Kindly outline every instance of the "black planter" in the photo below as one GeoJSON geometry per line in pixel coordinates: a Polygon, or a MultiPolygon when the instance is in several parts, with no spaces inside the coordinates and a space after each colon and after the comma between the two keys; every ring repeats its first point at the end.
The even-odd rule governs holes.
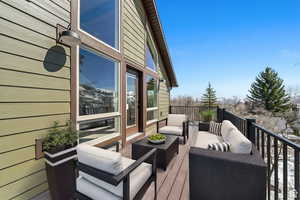
{"type": "Polygon", "coordinates": [[[209,131],[209,123],[211,122],[199,122],[199,131],[209,131]]]}
{"type": "Polygon", "coordinates": [[[57,152],[57,150],[61,148],[59,148],[50,152],[45,152],[46,165],[46,169],[48,182],[51,198],[53,200],[68,200],[73,199],[76,189],[76,182],[75,163],[74,159],[77,157],[76,152],[76,148],[74,147],[61,151],[57,152]],[[57,153],[52,153],[56,151],[57,153]]]}

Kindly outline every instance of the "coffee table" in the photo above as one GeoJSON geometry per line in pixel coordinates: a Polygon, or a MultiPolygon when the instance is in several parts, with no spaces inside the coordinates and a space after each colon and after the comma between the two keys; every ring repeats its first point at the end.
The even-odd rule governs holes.
{"type": "Polygon", "coordinates": [[[168,135],[165,142],[161,144],[153,144],[148,141],[147,138],[142,139],[132,144],[132,159],[138,160],[136,159],[138,159],[154,148],[158,149],[157,150],[157,167],[166,170],[168,165],[172,159],[179,151],[179,138],[176,136],[170,136],[168,135]]]}

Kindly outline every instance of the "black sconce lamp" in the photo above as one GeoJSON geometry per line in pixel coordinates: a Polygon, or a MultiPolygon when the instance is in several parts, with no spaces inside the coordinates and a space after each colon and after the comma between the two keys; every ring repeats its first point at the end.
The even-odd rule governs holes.
{"type": "Polygon", "coordinates": [[[59,32],[59,37],[58,41],[61,43],[67,44],[71,46],[75,46],[80,44],[81,42],[81,40],[79,34],[71,30],[70,25],[69,28],[67,30],[63,30],[60,34],[59,32]]]}

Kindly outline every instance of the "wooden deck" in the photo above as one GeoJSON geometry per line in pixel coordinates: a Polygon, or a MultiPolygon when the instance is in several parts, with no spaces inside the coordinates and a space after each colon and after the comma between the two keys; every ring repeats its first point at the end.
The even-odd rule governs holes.
{"type": "MultiPolygon", "coordinates": [[[[158,175],[157,180],[157,184],[158,200],[189,200],[189,184],[188,177],[189,179],[188,172],[188,156],[189,144],[183,145],[182,142],[179,146],[179,154],[173,158],[166,171],[158,169],[157,174],[158,175]]],[[[154,200],[154,185],[153,183],[144,196],[143,200],[154,200]]],[[[123,150],[123,155],[127,157],[131,157],[131,145],[129,145],[123,150]]]]}
{"type": "MultiPolygon", "coordinates": [[[[157,180],[158,185],[157,189],[158,195],[157,200],[189,200],[189,192],[188,159],[189,141],[192,141],[192,133],[189,139],[185,145],[181,142],[179,146],[179,154],[175,156],[169,165],[166,171],[158,169],[157,174],[158,175],[157,180]]],[[[152,184],[148,190],[142,200],[154,200],[154,184],[152,184]]],[[[36,200],[51,200],[49,193],[50,192],[46,192],[33,199],[36,200]]],[[[131,158],[131,145],[129,144],[126,148],[122,150],[122,154],[127,157],[131,158]]]]}

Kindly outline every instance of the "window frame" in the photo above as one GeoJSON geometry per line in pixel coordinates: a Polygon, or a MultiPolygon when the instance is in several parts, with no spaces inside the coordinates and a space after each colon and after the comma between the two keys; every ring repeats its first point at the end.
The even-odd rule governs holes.
{"type": "MultiPolygon", "coordinates": [[[[159,79],[150,74],[147,74],[145,78],[146,78],[146,88],[147,88],[147,80],[148,77],[151,77],[156,80],[156,101],[157,105],[153,107],[149,107],[148,109],[148,89],[147,89],[146,90],[146,115],[151,111],[158,112],[159,108],[159,89],[158,91],[159,83],[159,79]]],[[[149,120],[146,117],[146,125],[148,125],[152,123],[157,122],[159,118],[158,114],[157,113],[157,117],[153,119],[149,120]]]]}
{"type": "Polygon", "coordinates": [[[85,1],[83,0],[77,0],[78,2],[77,8],[78,6],[77,15],[78,19],[77,20],[77,26],[79,31],[104,45],[108,47],[113,49],[119,53],[121,53],[121,22],[121,17],[122,13],[121,10],[122,4],[121,0],[115,0],[118,1],[118,8],[115,10],[118,11],[118,43],[117,48],[110,45],[103,41],[99,38],[96,37],[82,29],[81,30],[80,22],[81,24],[80,17],[81,14],[80,9],[81,1],[85,1]]]}
{"type": "Polygon", "coordinates": [[[153,39],[152,35],[148,26],[147,25],[146,34],[147,32],[146,36],[145,53],[145,65],[147,69],[155,73],[158,73],[159,65],[159,57],[157,49],[153,39]],[[155,58],[152,58],[155,64],[155,68],[156,68],[155,70],[149,67],[148,68],[147,61],[147,47],[149,50],[151,55],[151,47],[149,45],[152,45],[153,47],[154,52],[155,56],[155,58]],[[148,45],[149,42],[150,44],[148,45]]]}
{"type": "Polygon", "coordinates": [[[79,45],[76,47],[77,51],[77,55],[78,55],[76,60],[77,72],[77,80],[76,89],[77,89],[76,93],[77,93],[76,97],[77,103],[76,108],[77,111],[76,116],[77,118],[76,123],[78,124],[81,122],[89,120],[103,119],[107,118],[116,117],[120,117],[121,115],[120,111],[121,111],[121,84],[121,62],[117,60],[107,56],[86,46],[82,44],[83,45],[79,45]],[[89,51],[94,54],[96,55],[98,54],[99,56],[114,62],[116,62],[118,75],[117,76],[117,84],[118,92],[117,99],[118,103],[117,107],[118,111],[116,112],[102,113],[98,114],[86,115],[80,116],[79,111],[80,97],[79,93],[80,79],[80,61],[79,63],[80,55],[80,48],[82,48],[87,51],[89,51]]]}

